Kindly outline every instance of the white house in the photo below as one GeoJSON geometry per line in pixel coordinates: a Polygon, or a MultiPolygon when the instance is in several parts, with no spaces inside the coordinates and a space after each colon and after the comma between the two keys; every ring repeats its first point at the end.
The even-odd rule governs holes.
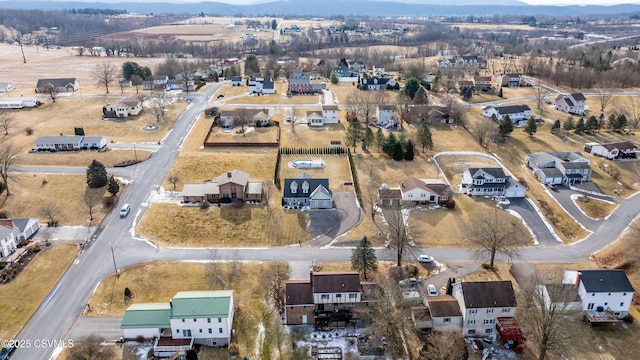
{"type": "Polygon", "coordinates": [[[14,86],[9,82],[0,82],[0,93],[6,93],[10,91],[14,90],[14,86]]]}
{"type": "Polygon", "coordinates": [[[507,114],[512,122],[517,125],[521,126],[520,122],[526,121],[531,115],[531,110],[528,105],[513,105],[509,106],[487,106],[483,108],[482,115],[489,118],[495,117],[496,121],[501,121],[507,114]]]}
{"type": "Polygon", "coordinates": [[[538,152],[531,154],[527,154],[525,160],[529,168],[531,168],[534,175],[544,184],[569,184],[586,182],[590,181],[592,170],[590,167],[590,161],[583,156],[578,152],[538,152]]]}
{"type": "Polygon", "coordinates": [[[544,285],[537,285],[536,292],[544,299],[544,304],[547,309],[552,309],[553,305],[555,309],[570,310],[582,310],[582,305],[581,300],[576,288],[571,284],[546,284],[544,285]],[[552,302],[550,292],[554,297],[556,301],[552,302]]]}
{"type": "Polygon", "coordinates": [[[250,77],[248,83],[248,90],[250,93],[267,94],[275,94],[275,85],[274,81],[270,78],[255,77],[250,77]]]}
{"type": "Polygon", "coordinates": [[[619,269],[602,269],[598,270],[566,270],[564,274],[563,283],[568,284],[572,284],[577,288],[582,304],[582,308],[587,314],[594,318],[602,317],[599,313],[611,313],[619,319],[626,317],[630,308],[635,291],[624,271],[619,269]]]}
{"type": "Polygon", "coordinates": [[[332,71],[338,76],[339,82],[348,82],[357,83],[358,81],[359,76],[358,72],[352,71],[347,69],[337,68],[332,71]]]}
{"type": "Polygon", "coordinates": [[[320,112],[313,110],[308,110],[306,116],[308,126],[315,126],[313,127],[319,126],[323,126],[324,124],[324,118],[320,112]]]}
{"type": "Polygon", "coordinates": [[[637,157],[636,152],[637,151],[636,146],[632,143],[628,141],[621,142],[609,143],[604,144],[594,143],[586,143],[584,147],[584,151],[590,154],[606,158],[611,160],[616,159],[624,159],[631,158],[635,159],[637,157]]]}
{"type": "Polygon", "coordinates": [[[337,105],[323,105],[322,108],[322,113],[323,123],[326,124],[335,124],[339,123],[339,109],[337,105]]]}
{"type": "Polygon", "coordinates": [[[20,233],[17,228],[10,226],[0,225],[0,259],[8,256],[14,252],[17,248],[18,240],[20,236],[20,233]]]}
{"type": "Polygon", "coordinates": [[[25,97],[21,96],[19,97],[0,97],[0,109],[14,109],[31,108],[39,106],[41,103],[37,97],[25,97]]]}
{"type": "Polygon", "coordinates": [[[191,349],[194,344],[209,346],[225,346],[229,344],[231,336],[234,313],[233,290],[212,290],[208,291],[180,291],[167,303],[133,304],[126,310],[122,320],[121,327],[124,337],[128,339],[133,339],[140,335],[146,338],[156,337],[154,345],[154,354],[158,357],[169,357],[178,351],[191,349]]]}
{"type": "Polygon", "coordinates": [[[241,76],[233,76],[231,80],[232,84],[232,86],[242,86],[243,84],[243,77],[241,76]]]}
{"type": "Polygon", "coordinates": [[[397,110],[395,105],[378,105],[376,108],[377,125],[387,128],[394,127],[398,125],[398,119],[397,110]]]}
{"type": "Polygon", "coordinates": [[[581,93],[571,93],[573,94],[560,95],[555,99],[554,106],[555,109],[566,113],[580,115],[584,115],[587,109],[585,105],[586,105],[586,100],[585,96],[581,93]]]}
{"type": "Polygon", "coordinates": [[[437,296],[425,296],[424,299],[426,305],[428,306],[432,321],[434,331],[449,331],[458,332],[462,331],[463,325],[463,316],[457,299],[450,295],[441,295],[437,296]]]}
{"type": "Polygon", "coordinates": [[[143,107],[142,97],[137,95],[133,95],[126,98],[120,100],[112,104],[108,103],[103,108],[103,114],[105,118],[125,118],[131,116],[136,116],[142,111],[143,107]]]}
{"type": "Polygon", "coordinates": [[[63,151],[71,151],[77,149],[99,149],[104,148],[107,144],[106,137],[72,135],[74,136],[42,136],[37,138],[35,142],[35,150],[38,151],[46,150],[63,151]]]}
{"type": "Polygon", "coordinates": [[[259,123],[263,126],[269,124],[270,118],[269,114],[269,110],[265,108],[261,109],[255,109],[245,108],[241,110],[236,109],[224,110],[220,111],[220,117],[219,122],[220,126],[227,128],[235,126],[234,125],[235,120],[241,117],[245,117],[245,121],[249,126],[253,126],[259,123]]]}
{"type": "Polygon", "coordinates": [[[409,177],[398,182],[402,202],[403,201],[415,204],[426,204],[430,203],[434,204],[445,203],[452,197],[452,191],[449,185],[438,179],[420,179],[409,177]]]}
{"type": "Polygon", "coordinates": [[[516,180],[505,174],[503,168],[466,168],[463,172],[462,180],[459,186],[459,192],[468,195],[491,196],[496,196],[512,198],[524,197],[526,193],[526,188],[516,180]]]}
{"type": "Polygon", "coordinates": [[[517,306],[517,302],[511,281],[488,281],[484,282],[461,282],[453,284],[452,295],[457,299],[463,318],[463,325],[462,331],[464,336],[473,336],[491,334],[496,331],[496,319],[499,317],[514,317],[517,306]]]}

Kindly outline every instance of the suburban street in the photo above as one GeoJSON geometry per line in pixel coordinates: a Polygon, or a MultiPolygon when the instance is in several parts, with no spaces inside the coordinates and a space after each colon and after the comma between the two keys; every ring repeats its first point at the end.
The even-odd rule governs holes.
{"type": "MultiPolygon", "coordinates": [[[[192,102],[176,121],[173,127],[156,152],[147,160],[133,167],[108,170],[131,181],[122,192],[119,203],[113,207],[118,209],[120,204],[129,203],[132,210],[128,217],[120,219],[117,211],[112,211],[103,221],[94,240],[79,255],[18,335],[17,339],[31,340],[40,339],[58,340],[72,338],[75,342],[80,339],[69,337],[73,326],[100,280],[115,271],[114,266],[120,269],[146,261],[155,260],[212,260],[212,253],[208,250],[189,248],[158,248],[143,239],[135,238],[135,225],[149,205],[149,197],[163,181],[176,160],[182,143],[197,120],[199,113],[206,108],[212,95],[223,83],[208,86],[202,93],[188,95],[192,102]]],[[[617,238],[637,215],[640,208],[640,196],[634,196],[621,201],[616,211],[605,221],[598,222],[592,235],[583,241],[570,245],[564,245],[549,238],[548,234],[540,239],[541,246],[525,248],[520,253],[520,260],[532,262],[574,262],[586,259],[594,252],[604,247],[617,238]]],[[[245,260],[280,261],[294,260],[299,261],[348,261],[351,255],[351,248],[318,247],[310,251],[309,244],[301,247],[295,246],[267,248],[218,248],[215,255],[219,258],[245,260]]],[[[416,249],[414,253],[426,252],[433,256],[440,262],[475,259],[473,251],[465,248],[427,249],[416,249]]],[[[45,360],[51,358],[54,348],[17,349],[12,357],[16,359],[45,360]]],[[[50,171],[54,173],[76,172],[85,173],[86,169],[79,169],[39,167],[21,167],[18,171],[31,172],[50,171]]],[[[382,260],[394,259],[394,252],[384,249],[377,249],[377,257],[382,260]]],[[[539,224],[533,226],[533,230],[544,233],[539,224]]]]}

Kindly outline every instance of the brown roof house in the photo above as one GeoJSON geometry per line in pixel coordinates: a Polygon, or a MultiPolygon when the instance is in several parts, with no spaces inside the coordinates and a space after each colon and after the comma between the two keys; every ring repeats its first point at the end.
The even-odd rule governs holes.
{"type": "Polygon", "coordinates": [[[237,170],[232,170],[216,177],[212,180],[199,183],[189,183],[185,184],[182,192],[183,202],[188,203],[199,203],[203,201],[227,203],[237,199],[243,201],[260,202],[262,194],[262,181],[250,181],[248,173],[237,170]]]}
{"type": "Polygon", "coordinates": [[[450,295],[434,296],[424,297],[425,306],[412,307],[412,318],[417,329],[423,331],[449,331],[458,332],[462,331],[463,317],[457,299],[450,295]]]}
{"type": "Polygon", "coordinates": [[[285,282],[285,320],[287,325],[314,324],[318,327],[337,326],[346,326],[351,319],[353,310],[366,306],[366,297],[367,289],[371,289],[370,283],[361,283],[359,272],[310,272],[309,280],[290,280],[285,282]]]}
{"type": "Polygon", "coordinates": [[[136,116],[141,112],[143,108],[142,101],[142,97],[137,95],[133,95],[126,98],[120,100],[114,103],[110,103],[106,104],[103,108],[103,118],[125,118],[131,116],[136,116]]]}
{"type": "Polygon", "coordinates": [[[399,187],[395,189],[383,188],[379,189],[379,200],[381,206],[396,205],[400,204],[400,201],[416,205],[433,204],[451,204],[453,191],[450,186],[438,179],[418,179],[413,177],[409,177],[398,182],[399,187]]]}
{"type": "Polygon", "coordinates": [[[498,317],[503,318],[514,318],[517,306],[517,302],[511,281],[487,281],[483,282],[461,282],[453,284],[452,294],[457,300],[463,317],[462,330],[464,336],[474,336],[492,334],[496,331],[496,320],[498,317]]]}
{"type": "Polygon", "coordinates": [[[233,127],[236,120],[240,121],[243,117],[245,123],[250,126],[255,125],[259,123],[261,126],[268,125],[270,120],[269,111],[267,108],[261,109],[255,109],[243,108],[242,110],[236,109],[229,109],[220,111],[220,116],[219,123],[221,127],[228,128],[233,127]]]}

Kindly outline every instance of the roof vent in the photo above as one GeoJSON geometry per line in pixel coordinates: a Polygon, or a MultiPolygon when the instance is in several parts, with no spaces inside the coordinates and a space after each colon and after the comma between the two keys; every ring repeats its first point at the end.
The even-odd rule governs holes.
{"type": "Polygon", "coordinates": [[[232,177],[232,173],[230,172],[228,172],[227,175],[228,178],[231,178],[232,177]]]}

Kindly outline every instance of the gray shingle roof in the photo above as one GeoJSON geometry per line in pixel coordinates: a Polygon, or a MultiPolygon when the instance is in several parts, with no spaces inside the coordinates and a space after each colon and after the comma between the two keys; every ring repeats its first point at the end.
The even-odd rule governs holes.
{"type": "Polygon", "coordinates": [[[633,292],[635,291],[628,278],[624,270],[614,269],[605,269],[601,270],[580,270],[581,276],[581,280],[587,292],[633,292]]]}
{"type": "Polygon", "coordinates": [[[529,110],[530,112],[530,109],[528,105],[510,105],[512,106],[507,106],[495,107],[499,114],[504,115],[514,114],[523,112],[529,110]]]}
{"type": "Polygon", "coordinates": [[[469,171],[472,177],[476,177],[480,171],[484,172],[496,178],[502,178],[506,177],[506,176],[503,169],[501,168],[469,168],[469,171]]]}
{"type": "Polygon", "coordinates": [[[461,285],[465,306],[467,309],[472,308],[487,308],[510,307],[517,307],[517,302],[511,281],[488,281],[486,282],[462,282],[461,285]]]}

